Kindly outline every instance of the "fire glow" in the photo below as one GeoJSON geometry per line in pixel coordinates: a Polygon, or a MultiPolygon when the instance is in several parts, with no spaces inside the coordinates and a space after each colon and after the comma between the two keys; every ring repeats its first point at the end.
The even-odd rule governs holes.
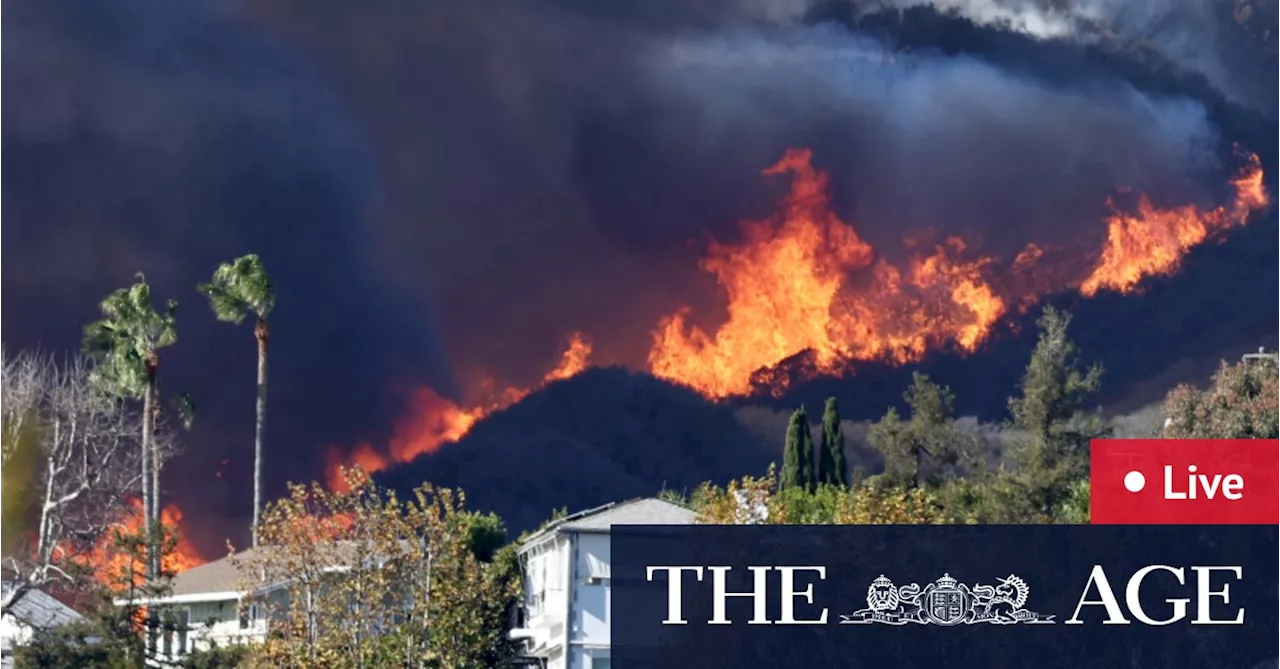
{"type": "MultiPolygon", "coordinates": [[[[130,555],[116,546],[112,532],[106,532],[85,552],[70,559],[92,571],[96,583],[109,589],[119,588],[128,581],[123,577],[132,574],[140,584],[142,566],[130,555]]],[[[162,560],[165,572],[177,573],[208,562],[187,538],[179,534],[176,545],[162,560]]],[[[130,498],[130,512],[116,522],[114,529],[125,535],[141,534],[144,527],[142,503],[140,499],[130,498]]],[[[182,527],[183,513],[174,503],[163,507],[161,511],[161,523],[171,530],[182,527]]]]}
{"type": "MultiPolygon", "coordinates": [[[[742,223],[742,240],[733,244],[712,242],[700,267],[715,276],[727,299],[727,319],[711,332],[691,324],[691,309],[679,309],[656,323],[647,360],[651,374],[693,388],[712,400],[756,392],[761,374],[802,353],[809,373],[839,373],[856,361],[918,362],[929,351],[947,346],[965,353],[978,350],[1004,316],[1032,304],[1043,292],[1074,290],[1089,298],[1106,289],[1123,294],[1137,291],[1142,278],[1175,273],[1188,250],[1246,222],[1252,213],[1269,205],[1259,159],[1251,154],[1232,183],[1235,193],[1232,203],[1205,211],[1191,205],[1160,210],[1143,194],[1134,212],[1123,213],[1109,200],[1105,242],[1093,259],[1073,259],[1065,269],[1034,242],[1006,261],[977,253],[958,236],[931,243],[923,235],[905,240],[912,254],[904,263],[892,264],[832,210],[827,173],[814,168],[810,149],[789,150],[778,163],[762,171],[765,177],[791,176],[791,190],[771,217],[742,223]],[[1000,276],[1033,276],[1034,291],[1000,284],[1000,276]],[[1034,275],[1076,277],[1069,280],[1036,280],[1034,275]]],[[[358,464],[368,473],[410,460],[463,437],[479,419],[520,400],[538,386],[491,393],[497,399],[463,408],[426,388],[419,391],[414,411],[398,427],[385,452],[363,443],[351,452],[331,448],[327,455],[327,479],[332,489],[343,489],[338,467],[358,464]]],[[[574,334],[560,362],[539,385],[572,376],[587,368],[591,347],[584,335],[574,334]]],[[[774,393],[786,389],[789,378],[776,378],[769,384],[774,393]]]]}

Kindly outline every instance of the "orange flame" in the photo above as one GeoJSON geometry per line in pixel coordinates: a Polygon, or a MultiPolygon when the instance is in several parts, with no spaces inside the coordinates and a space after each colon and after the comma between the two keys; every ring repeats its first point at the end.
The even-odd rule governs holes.
{"type": "Polygon", "coordinates": [[[686,323],[687,309],[665,318],[655,331],[648,362],[654,374],[692,387],[711,397],[720,398],[750,391],[752,374],[799,353],[811,350],[815,371],[833,371],[848,360],[885,358],[899,363],[918,359],[928,348],[950,342],[967,351],[977,348],[1006,308],[981,274],[987,259],[965,259],[966,244],[952,237],[927,256],[915,256],[903,269],[876,258],[874,249],[860,238],[855,229],[839,219],[830,208],[827,174],[811,167],[811,150],[789,150],[780,162],[764,171],[765,175],[792,173],[792,188],[779,212],[767,220],[743,222],[744,242],[734,245],[712,244],[702,268],[714,274],[728,295],[728,319],[712,334],[686,323]],[[862,272],[865,285],[855,290],[849,280],[852,273],[862,272]]]}
{"type": "Polygon", "coordinates": [[[576,332],[571,335],[569,343],[558,364],[533,388],[507,388],[490,393],[492,400],[469,407],[461,407],[428,388],[419,389],[414,399],[414,410],[397,426],[385,455],[368,444],[359,444],[351,454],[344,455],[340,449],[331,448],[326,455],[326,481],[330,489],[336,492],[346,492],[349,487],[341,475],[340,467],[358,465],[368,474],[383,470],[392,464],[408,462],[422,454],[433,452],[443,444],[456,441],[465,435],[477,421],[489,414],[514,404],[534,390],[552,382],[573,376],[587,368],[592,348],[585,335],[576,332]]]}
{"type": "MultiPolygon", "coordinates": [[[[899,267],[882,258],[830,209],[827,174],[812,167],[810,150],[791,150],[763,175],[792,174],[791,190],[780,209],[770,219],[743,222],[744,241],[734,245],[713,243],[701,267],[714,274],[728,296],[728,319],[711,334],[688,323],[688,308],[664,318],[655,330],[648,360],[654,374],[696,389],[714,399],[751,392],[754,377],[795,355],[808,352],[807,372],[835,372],[855,360],[884,360],[900,364],[918,360],[930,349],[951,346],[967,352],[977,350],[1007,311],[1025,309],[1042,291],[1063,289],[1061,267],[1037,267],[1046,255],[1040,245],[1028,244],[1007,269],[1014,275],[1045,271],[1020,292],[1010,285],[1001,294],[992,289],[986,269],[996,259],[970,255],[963,240],[951,237],[927,255],[916,255],[899,267]]],[[[1237,192],[1234,205],[1203,212],[1191,206],[1157,210],[1144,195],[1137,216],[1115,215],[1108,220],[1109,236],[1096,269],[1078,288],[1087,297],[1103,287],[1130,292],[1144,276],[1172,273],[1187,250],[1222,230],[1245,223],[1252,212],[1268,205],[1259,158],[1249,155],[1246,168],[1233,183],[1237,192]]],[[[769,376],[775,394],[785,389],[788,379],[769,376]]],[[[918,245],[918,239],[907,239],[909,247],[918,245]]]]}
{"type": "MultiPolygon", "coordinates": [[[[112,532],[108,531],[99,537],[87,551],[70,559],[91,570],[96,582],[108,589],[122,586],[122,575],[128,574],[131,569],[137,569],[130,556],[116,546],[112,532]]],[[[162,564],[164,570],[171,573],[177,573],[208,562],[191,542],[179,532],[177,544],[171,552],[163,557],[162,564]]],[[[130,511],[116,523],[114,529],[123,534],[141,533],[145,525],[142,503],[139,498],[130,498],[130,511]]],[[[184,515],[181,509],[175,504],[169,504],[161,509],[161,523],[171,530],[181,527],[184,515]]]]}
{"type": "Polygon", "coordinates": [[[1250,155],[1240,175],[1231,181],[1236,191],[1234,203],[1229,207],[1220,207],[1204,212],[1191,205],[1162,210],[1155,208],[1145,194],[1140,196],[1135,216],[1121,213],[1108,201],[1113,213],[1108,219],[1108,235],[1097,266],[1080,287],[1080,293],[1091,297],[1104,288],[1123,293],[1133,292],[1140,281],[1147,276],[1172,274],[1179,269],[1182,258],[1189,249],[1230,228],[1243,225],[1254,211],[1267,206],[1268,198],[1263,185],[1263,174],[1258,156],[1250,155]]]}
{"type": "MultiPolygon", "coordinates": [[[[662,319],[653,330],[647,365],[653,374],[693,388],[714,399],[752,392],[753,381],[770,383],[775,394],[785,389],[790,379],[771,373],[782,362],[805,353],[805,372],[835,373],[854,361],[879,360],[902,364],[921,359],[929,350],[947,346],[970,353],[982,345],[1005,314],[1026,310],[1045,294],[1074,288],[1087,297],[1103,289],[1131,292],[1143,277],[1175,272],[1187,250],[1226,229],[1246,223],[1251,212],[1269,205],[1259,159],[1252,155],[1234,184],[1235,203],[1203,212],[1191,206],[1159,210],[1143,195],[1133,216],[1116,212],[1105,220],[1109,232],[1095,266],[1082,272],[1077,258],[1064,256],[1063,250],[1030,243],[1002,268],[993,268],[996,259],[974,253],[964,241],[954,236],[932,245],[919,235],[907,240],[907,260],[891,262],[860,237],[855,228],[838,217],[831,208],[828,174],[813,167],[811,150],[788,150],[778,163],[762,171],[765,176],[791,175],[791,189],[776,213],[762,220],[742,222],[743,241],[732,244],[712,242],[700,268],[714,275],[727,296],[727,319],[711,332],[692,324],[688,306],[662,319]],[[1000,276],[1000,291],[992,288],[993,277],[1000,276]]],[[[464,408],[427,389],[419,391],[414,412],[398,426],[385,453],[364,443],[351,452],[329,451],[327,479],[332,490],[345,489],[337,468],[344,463],[360,464],[367,472],[377,471],[462,438],[480,418],[522,399],[533,389],[508,387],[497,392],[488,380],[481,386],[493,400],[464,408]]],[[[576,333],[558,366],[545,376],[543,383],[571,376],[586,368],[592,347],[576,333]]]]}

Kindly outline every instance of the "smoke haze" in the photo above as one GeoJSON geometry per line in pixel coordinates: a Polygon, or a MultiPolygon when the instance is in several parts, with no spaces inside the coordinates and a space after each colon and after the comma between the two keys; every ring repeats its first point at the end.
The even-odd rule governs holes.
{"type": "MultiPolygon", "coordinates": [[[[444,2],[273,0],[240,4],[149,0],[15,0],[6,7],[4,31],[4,288],[5,346],[74,348],[99,299],[142,270],[159,296],[180,300],[180,344],[164,354],[164,391],[190,390],[202,410],[187,451],[166,473],[178,501],[198,500],[222,520],[248,514],[245,490],[251,470],[253,351],[249,329],[216,324],[193,289],[219,262],[249,251],[261,253],[281,292],[273,330],[272,394],[266,471],[269,497],[286,481],[319,477],[321,448],[386,436],[406,391],[421,385],[464,398],[484,375],[527,386],[548,368],[572,330],[585,330],[595,342],[595,361],[642,366],[655,322],[683,304],[714,320],[722,301],[712,278],[697,267],[707,238],[733,239],[738,219],[764,216],[786,186],[759,175],[789,147],[812,146],[816,164],[831,173],[837,213],[886,254],[899,252],[903,234],[927,228],[979,240],[983,250],[1008,257],[1031,241],[1093,251],[1104,234],[1101,205],[1119,186],[1145,191],[1158,203],[1213,203],[1222,180],[1223,134],[1201,100],[1148,92],[1099,68],[1065,82],[1013,71],[981,57],[923,49],[895,53],[895,44],[829,24],[807,25],[811,3],[750,0],[584,2],[572,0],[444,2]],[[234,463],[221,479],[211,474],[229,457],[234,463]]],[[[1174,51],[1178,35],[1170,34],[1169,58],[1203,73],[1229,96],[1248,102],[1209,66],[1213,43],[1174,51]]],[[[1014,28],[1038,36],[1085,40],[1080,21],[1025,20],[1014,28]]],[[[1140,28],[1139,15],[1100,0],[1078,11],[1140,28]]],[[[956,9],[982,23],[991,6],[966,1],[956,9]]]]}

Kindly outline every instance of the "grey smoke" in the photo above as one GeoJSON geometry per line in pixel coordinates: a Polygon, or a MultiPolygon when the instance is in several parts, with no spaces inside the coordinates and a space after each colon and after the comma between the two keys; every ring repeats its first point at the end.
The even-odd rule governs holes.
{"type": "Polygon", "coordinates": [[[1075,0],[1068,3],[1039,0],[880,0],[853,3],[870,7],[930,7],[952,11],[979,24],[1013,30],[1036,38],[1068,40],[1086,44],[1119,43],[1132,47],[1149,48],[1186,71],[1202,75],[1229,100],[1275,115],[1276,97],[1273,81],[1262,85],[1257,76],[1273,77],[1276,63],[1275,6],[1272,2],[1268,16],[1256,17],[1241,13],[1243,7],[1253,6],[1250,11],[1267,10],[1267,3],[1233,3],[1222,0],[1075,0]],[[1242,52],[1240,41],[1250,19],[1271,30],[1264,37],[1270,57],[1260,60],[1242,52]]]}

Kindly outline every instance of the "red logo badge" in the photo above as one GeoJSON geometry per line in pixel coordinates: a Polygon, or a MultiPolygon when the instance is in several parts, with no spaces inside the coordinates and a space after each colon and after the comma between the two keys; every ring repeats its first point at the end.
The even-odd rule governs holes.
{"type": "Polygon", "coordinates": [[[1109,439],[1092,441],[1090,486],[1091,524],[1277,524],[1280,520],[1280,440],[1223,440],[1109,439]]]}

